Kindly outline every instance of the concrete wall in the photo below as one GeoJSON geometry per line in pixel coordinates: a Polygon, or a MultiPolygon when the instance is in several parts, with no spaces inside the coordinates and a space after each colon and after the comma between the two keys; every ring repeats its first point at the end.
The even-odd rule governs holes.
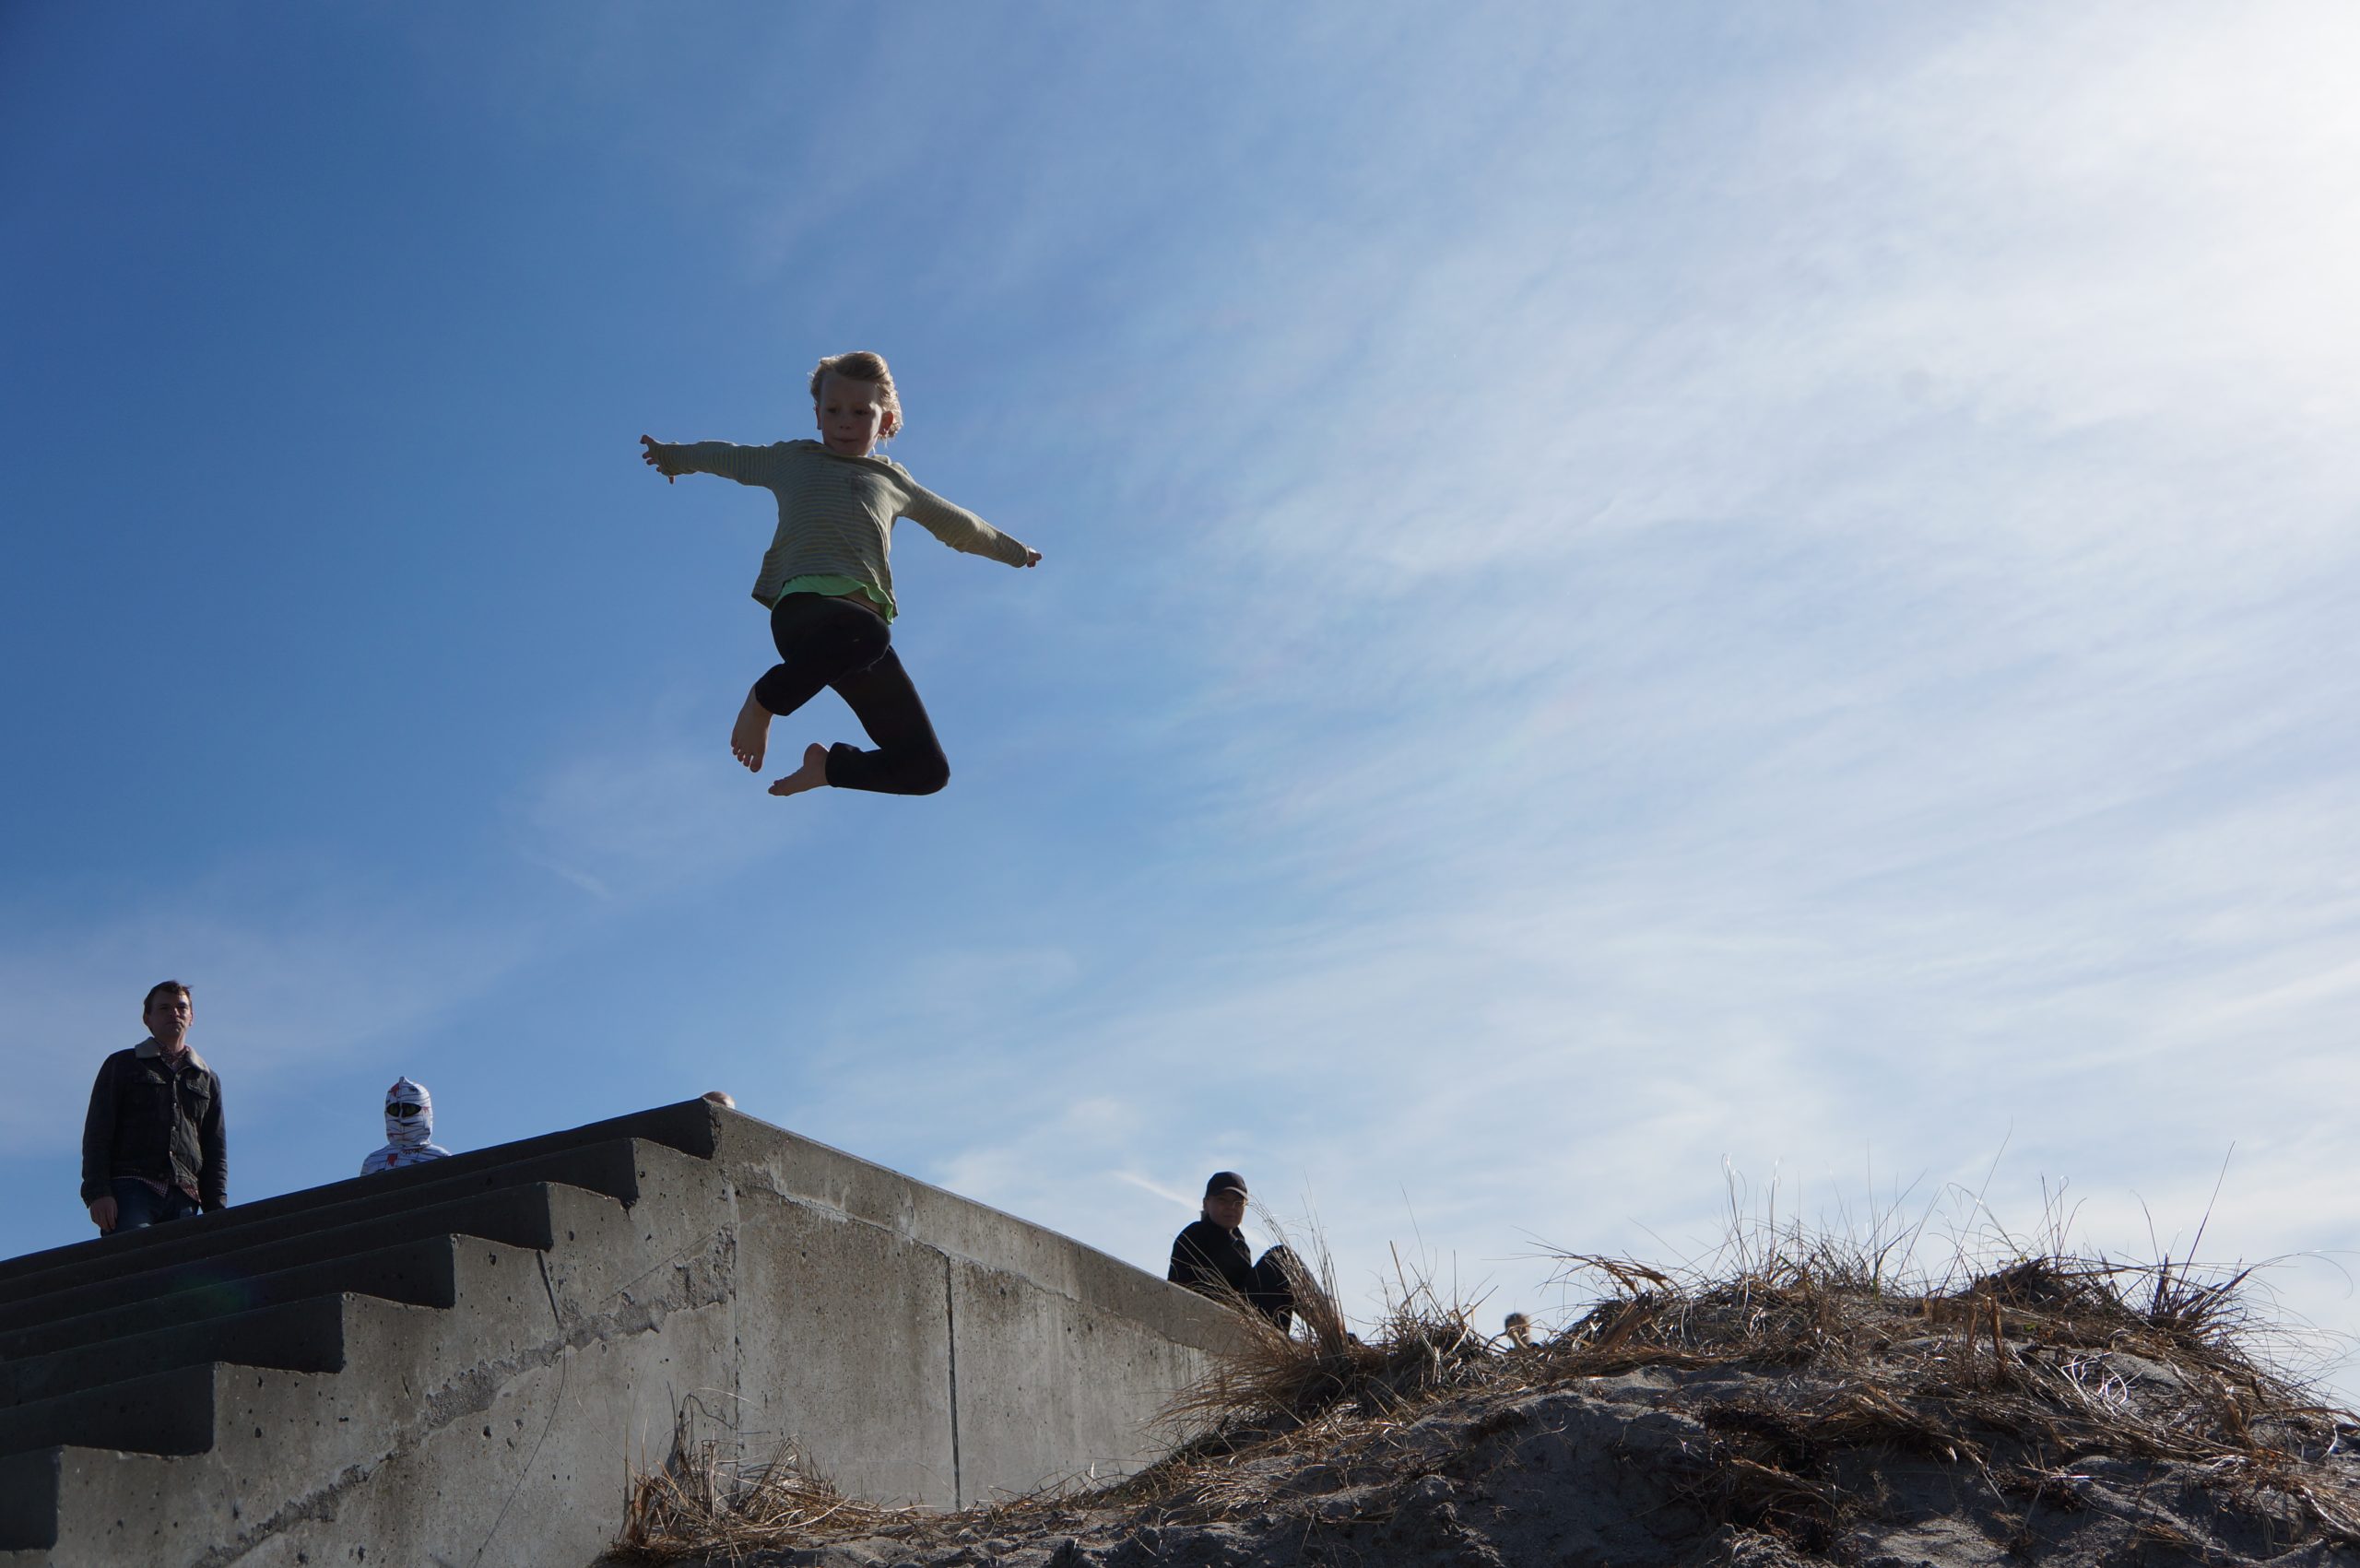
{"type": "Polygon", "coordinates": [[[624,1141],[628,1171],[585,1187],[546,1179],[505,1186],[496,1149],[472,1156],[461,1181],[413,1183],[415,1202],[453,1217],[442,1235],[362,1258],[373,1226],[401,1231],[372,1178],[324,1190],[313,1208],[284,1200],[249,1242],[207,1216],[135,1273],[101,1242],[59,1252],[0,1301],[0,1348],[13,1331],[29,1353],[0,1362],[24,1395],[0,1413],[0,1533],[56,1522],[53,1548],[0,1552],[0,1564],[587,1563],[620,1528],[629,1474],[662,1462],[681,1410],[760,1459],[788,1441],[850,1493],[948,1507],[1080,1477],[1126,1475],[1162,1455],[1168,1438],[1147,1421],[1234,1330],[1222,1310],[1066,1238],[732,1112],[667,1107],[661,1142],[631,1135],[632,1117],[584,1132],[579,1154],[516,1145],[515,1171],[546,1177],[560,1160],[608,1167],[624,1141]],[[55,1345],[88,1316],[96,1293],[129,1331],[97,1344],[55,1345]],[[376,1216],[322,1232],[317,1256],[289,1260],[305,1213],[376,1216]],[[63,1327],[44,1326],[43,1302],[73,1309],[63,1327]],[[440,1244],[450,1249],[438,1272],[415,1256],[440,1244]],[[183,1303],[189,1321],[159,1330],[183,1303]]]}

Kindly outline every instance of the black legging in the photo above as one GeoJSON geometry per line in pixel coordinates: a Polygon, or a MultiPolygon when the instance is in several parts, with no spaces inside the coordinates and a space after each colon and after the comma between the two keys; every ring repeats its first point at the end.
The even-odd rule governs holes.
{"type": "Polygon", "coordinates": [[[852,602],[810,592],[783,595],[771,613],[772,631],[782,662],[764,674],[753,688],[757,701],[776,717],[793,713],[825,687],[836,690],[879,749],[865,751],[841,741],[830,747],[825,776],[832,786],[883,793],[924,796],[942,789],[949,780],[949,766],[924,707],[891,643],[890,627],[880,614],[852,602]]]}

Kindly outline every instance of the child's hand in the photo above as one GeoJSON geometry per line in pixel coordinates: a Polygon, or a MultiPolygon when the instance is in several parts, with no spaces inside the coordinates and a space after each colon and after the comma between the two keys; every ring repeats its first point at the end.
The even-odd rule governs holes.
{"type": "Polygon", "coordinates": [[[641,439],[645,448],[643,461],[665,476],[668,483],[673,482],[680,469],[677,465],[672,447],[655,441],[651,437],[643,434],[641,439]]]}
{"type": "Polygon", "coordinates": [[[1025,559],[1021,563],[1022,567],[1029,568],[1037,565],[1043,558],[1040,551],[1027,547],[1025,554],[1025,559]]]}

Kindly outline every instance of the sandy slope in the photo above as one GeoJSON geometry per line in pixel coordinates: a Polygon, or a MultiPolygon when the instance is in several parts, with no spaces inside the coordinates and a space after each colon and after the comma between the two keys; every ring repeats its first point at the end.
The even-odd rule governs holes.
{"type": "MultiPolygon", "coordinates": [[[[880,1535],[736,1559],[759,1563],[1106,1565],[1111,1568],[1324,1564],[1419,1568],[1431,1564],[1743,1564],[1752,1568],[1818,1560],[1870,1568],[1965,1568],[1984,1564],[2289,1564],[2360,1560],[2360,1552],[2331,1543],[2338,1507],[2360,1518],[2360,1471],[2332,1434],[2294,1470],[2263,1479],[2246,1466],[2101,1457],[2046,1468],[2004,1434],[1973,1433],[1965,1451],[1935,1435],[1897,1442],[1889,1430],[1847,1444],[1827,1416],[1858,1383],[1822,1373],[1722,1365],[1541,1382],[1498,1376],[1446,1395],[1406,1418],[1332,1415],[1304,1431],[1180,1468],[1093,1503],[1035,1503],[914,1521],[880,1535]]],[[[2126,1401],[2168,1402],[2180,1395],[2170,1371],[2121,1356],[2099,1385],[2126,1401]]]]}

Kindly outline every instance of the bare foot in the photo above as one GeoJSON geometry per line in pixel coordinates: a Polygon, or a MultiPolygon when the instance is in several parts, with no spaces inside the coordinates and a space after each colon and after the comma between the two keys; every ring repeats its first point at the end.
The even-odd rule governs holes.
{"type": "Polygon", "coordinates": [[[776,780],[769,787],[769,793],[774,796],[785,796],[827,785],[826,768],[830,749],[825,746],[813,744],[807,748],[801,766],[794,772],[776,780]]]}
{"type": "Polygon", "coordinates": [[[772,716],[750,690],[733,725],[730,745],[734,756],[749,771],[760,771],[766,750],[767,734],[772,716]]]}

